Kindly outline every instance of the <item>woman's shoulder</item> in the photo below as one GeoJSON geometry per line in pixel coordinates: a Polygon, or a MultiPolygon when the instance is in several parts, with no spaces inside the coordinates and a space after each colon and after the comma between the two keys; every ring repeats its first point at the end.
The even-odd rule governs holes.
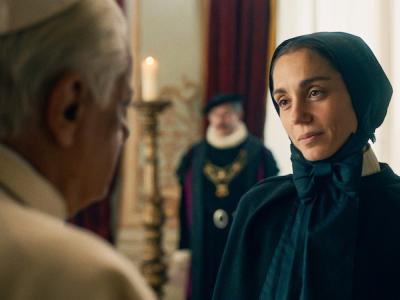
{"type": "Polygon", "coordinates": [[[270,190],[274,190],[279,191],[282,189],[293,188],[294,190],[293,178],[293,174],[288,174],[290,175],[278,176],[272,176],[264,179],[258,182],[249,192],[257,190],[261,191],[270,190]]]}
{"type": "Polygon", "coordinates": [[[378,213],[384,211],[383,213],[392,215],[397,221],[400,210],[400,177],[392,171],[389,165],[380,163],[380,172],[362,178],[360,194],[363,202],[374,213],[378,213]]]}
{"type": "Polygon", "coordinates": [[[390,166],[384,163],[380,163],[380,172],[372,174],[373,175],[366,176],[362,178],[362,188],[370,192],[388,193],[399,192],[400,188],[400,177],[392,170],[390,166]]]}
{"type": "Polygon", "coordinates": [[[296,195],[296,191],[292,179],[292,175],[288,175],[284,176],[275,176],[267,178],[263,180],[258,183],[253,187],[244,195],[240,201],[239,206],[239,211],[249,211],[249,212],[258,210],[273,204],[277,204],[282,201],[287,200],[294,199],[296,195]]]}

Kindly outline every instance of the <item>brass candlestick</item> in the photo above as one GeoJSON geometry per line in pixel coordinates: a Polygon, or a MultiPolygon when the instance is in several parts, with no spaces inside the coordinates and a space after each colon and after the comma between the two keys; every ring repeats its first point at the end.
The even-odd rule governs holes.
{"type": "Polygon", "coordinates": [[[164,254],[162,243],[163,236],[162,229],[165,217],[164,215],[162,199],[159,186],[158,165],[158,117],[167,107],[171,105],[171,101],[167,100],[155,100],[153,101],[137,101],[133,103],[134,108],[139,111],[143,117],[145,152],[145,166],[144,171],[146,194],[143,216],[145,231],[145,244],[142,271],[149,284],[157,294],[158,298],[162,300],[163,294],[163,286],[167,280],[167,267],[163,260],[164,254]]]}

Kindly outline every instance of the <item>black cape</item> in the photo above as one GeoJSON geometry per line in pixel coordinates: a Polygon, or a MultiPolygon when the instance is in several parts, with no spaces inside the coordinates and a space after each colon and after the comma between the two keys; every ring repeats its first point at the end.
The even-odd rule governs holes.
{"type": "MultiPolygon", "coordinates": [[[[296,191],[292,179],[292,175],[267,179],[255,187],[242,198],[239,205],[236,217],[231,229],[216,283],[213,299],[259,299],[261,291],[271,260],[287,219],[296,202],[292,200],[297,198],[296,191]]],[[[400,299],[400,292],[398,288],[398,283],[400,276],[400,177],[393,173],[389,166],[381,163],[381,172],[361,178],[358,233],[353,278],[353,299],[400,299]]],[[[310,300],[324,300],[314,298],[310,294],[310,300]]],[[[325,276],[321,274],[311,274],[311,276],[325,276]]],[[[336,286],[339,291],[341,286],[336,286]]],[[[343,260],[349,259],[343,256],[343,260]]]]}
{"type": "Polygon", "coordinates": [[[217,229],[213,222],[212,213],[217,209],[224,209],[232,220],[241,196],[245,193],[260,180],[278,173],[276,163],[271,153],[258,139],[250,135],[242,144],[232,148],[221,150],[212,147],[204,140],[193,146],[184,156],[178,168],[177,173],[182,189],[180,209],[180,232],[179,249],[191,248],[192,258],[191,279],[188,296],[192,300],[202,300],[211,299],[218,270],[223,252],[231,225],[231,220],[225,229],[217,229]],[[232,162],[241,149],[245,150],[248,158],[246,166],[240,173],[229,185],[230,195],[223,199],[215,197],[215,186],[203,175],[203,167],[206,160],[210,160],[217,165],[225,165],[232,162]]]}

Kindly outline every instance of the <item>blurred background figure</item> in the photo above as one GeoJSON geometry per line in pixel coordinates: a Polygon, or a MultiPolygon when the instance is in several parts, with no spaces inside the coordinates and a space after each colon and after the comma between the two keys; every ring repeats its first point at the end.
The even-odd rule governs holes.
{"type": "Polygon", "coordinates": [[[2,263],[0,275],[0,299],[13,299],[154,299],[154,295],[133,265],[98,238],[87,232],[64,223],[65,218],[72,216],[95,200],[103,197],[107,191],[122,147],[129,134],[126,124],[126,112],[132,93],[130,86],[131,60],[125,19],[116,3],[111,0],[0,0],[0,7],[0,224],[0,259],[2,263]]]}
{"type": "Polygon", "coordinates": [[[186,294],[188,299],[211,299],[213,289],[221,258],[239,199],[247,191],[258,181],[266,177],[273,176],[279,172],[271,152],[256,138],[248,132],[245,124],[241,121],[242,115],[242,98],[236,94],[219,94],[212,98],[204,108],[204,112],[207,116],[209,124],[205,138],[191,147],[184,155],[178,168],[177,173],[182,189],[182,193],[180,205],[180,232],[179,249],[190,249],[192,256],[191,273],[186,294]]]}

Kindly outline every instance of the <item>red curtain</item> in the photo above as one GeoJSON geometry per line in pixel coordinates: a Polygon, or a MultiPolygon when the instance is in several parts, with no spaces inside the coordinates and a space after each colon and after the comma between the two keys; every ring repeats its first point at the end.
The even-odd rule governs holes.
{"type": "Polygon", "coordinates": [[[221,92],[233,92],[241,94],[245,98],[244,109],[244,120],[250,132],[259,138],[263,138],[263,134],[266,110],[265,106],[266,88],[269,29],[271,14],[270,0],[210,0],[210,10],[207,57],[206,102],[214,95],[221,92]]]}

